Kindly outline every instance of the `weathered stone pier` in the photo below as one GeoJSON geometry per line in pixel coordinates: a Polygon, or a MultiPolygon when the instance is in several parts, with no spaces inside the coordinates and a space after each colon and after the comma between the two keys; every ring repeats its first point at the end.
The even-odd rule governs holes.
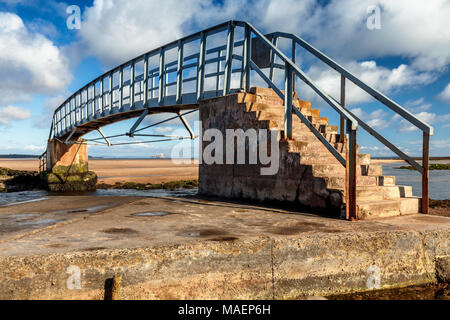
{"type": "Polygon", "coordinates": [[[95,173],[88,170],[88,157],[87,144],[81,138],[69,144],[64,143],[57,139],[53,139],[48,142],[46,157],[46,170],[41,173],[41,180],[43,184],[48,190],[56,192],[69,192],[92,191],[96,190],[97,177],[95,173]]]}

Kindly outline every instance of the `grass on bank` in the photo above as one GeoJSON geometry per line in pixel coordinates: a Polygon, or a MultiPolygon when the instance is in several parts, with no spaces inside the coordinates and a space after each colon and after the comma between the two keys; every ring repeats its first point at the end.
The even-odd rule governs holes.
{"type": "MultiPolygon", "coordinates": [[[[430,164],[429,166],[429,170],[450,170],[450,163],[446,164],[430,164]]],[[[394,169],[399,169],[416,170],[411,166],[403,166],[399,167],[394,167],[394,169]]]]}
{"type": "Polygon", "coordinates": [[[111,186],[111,184],[99,183],[97,185],[97,189],[125,189],[144,190],[148,190],[163,189],[167,190],[186,189],[193,189],[198,187],[198,180],[180,180],[178,181],[174,181],[154,184],[150,183],[142,183],[126,182],[120,183],[122,182],[117,182],[111,186]]]}

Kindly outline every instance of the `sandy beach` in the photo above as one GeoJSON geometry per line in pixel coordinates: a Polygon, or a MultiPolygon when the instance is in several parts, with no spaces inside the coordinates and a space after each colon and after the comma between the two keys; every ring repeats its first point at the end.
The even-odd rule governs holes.
{"type": "MultiPolygon", "coordinates": [[[[193,162],[186,164],[176,164],[169,159],[103,159],[99,160],[89,160],[89,170],[96,172],[100,183],[113,184],[117,182],[154,183],[160,183],[172,181],[198,179],[198,164],[193,162]]],[[[0,159],[0,167],[4,167],[17,170],[31,170],[36,171],[38,167],[38,160],[32,159],[0,159]]]]}

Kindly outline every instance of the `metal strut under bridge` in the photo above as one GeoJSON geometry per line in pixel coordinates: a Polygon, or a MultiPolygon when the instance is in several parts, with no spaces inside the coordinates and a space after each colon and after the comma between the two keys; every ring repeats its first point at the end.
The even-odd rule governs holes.
{"type": "Polygon", "coordinates": [[[68,143],[76,143],[77,139],[87,133],[97,129],[102,137],[85,140],[88,142],[112,145],[109,139],[120,136],[140,136],[161,138],[159,140],[132,142],[128,143],[139,143],[196,138],[183,115],[196,111],[199,100],[218,96],[222,96],[238,91],[249,91],[251,84],[251,78],[256,74],[285,101],[284,124],[285,138],[292,139],[292,113],[298,116],[346,169],[347,175],[346,193],[347,199],[347,218],[356,217],[356,134],[359,125],[422,174],[422,212],[428,213],[428,176],[429,140],[434,128],[419,119],[397,103],[362,81],[343,67],[299,37],[291,33],[277,32],[264,35],[248,22],[238,21],[229,21],[180,39],[148,52],[122,64],[105,73],[87,84],[71,96],[54,111],[49,137],[68,143]],[[423,160],[420,164],[396,147],[373,128],[347,109],[345,103],[345,89],[346,79],[350,81],[419,129],[423,132],[423,160]],[[336,150],[297,108],[292,105],[294,87],[297,77],[310,87],[340,115],[340,138],[346,137],[347,151],[345,158],[336,150]],[[336,100],[317,86],[296,63],[295,59],[298,46],[304,49],[341,74],[340,89],[340,100],[336,100]],[[148,128],[179,117],[189,132],[190,136],[177,136],[144,134],[140,132],[148,128]],[[139,118],[127,133],[106,137],[101,130],[101,126],[131,118],[139,118]],[[137,129],[143,119],[150,114],[168,112],[176,113],[174,117],[137,129]],[[285,55],[278,45],[279,39],[288,39],[291,45],[291,56],[285,55]],[[274,82],[274,69],[284,70],[284,83],[280,85],[274,82]],[[217,40],[210,37],[222,32],[226,32],[226,43],[218,45],[217,40]],[[157,61],[157,67],[151,68],[151,59],[157,61]],[[207,49],[209,42],[218,46],[207,49]],[[193,53],[185,55],[187,49],[193,49],[193,53]],[[242,35],[240,40],[235,39],[238,34],[242,35]],[[268,76],[261,69],[268,69],[268,76]]]}

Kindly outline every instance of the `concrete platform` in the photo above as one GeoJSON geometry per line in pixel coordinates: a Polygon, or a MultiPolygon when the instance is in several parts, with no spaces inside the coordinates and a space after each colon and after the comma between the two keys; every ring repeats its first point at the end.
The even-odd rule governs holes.
{"type": "Polygon", "coordinates": [[[416,215],[386,218],[373,221],[351,222],[273,208],[241,203],[212,201],[193,197],[175,198],[101,197],[83,197],[55,196],[41,201],[0,208],[0,299],[103,299],[105,292],[105,281],[118,273],[123,276],[120,297],[124,299],[286,299],[410,285],[436,282],[436,260],[450,255],[450,218],[434,216],[416,215]]]}

